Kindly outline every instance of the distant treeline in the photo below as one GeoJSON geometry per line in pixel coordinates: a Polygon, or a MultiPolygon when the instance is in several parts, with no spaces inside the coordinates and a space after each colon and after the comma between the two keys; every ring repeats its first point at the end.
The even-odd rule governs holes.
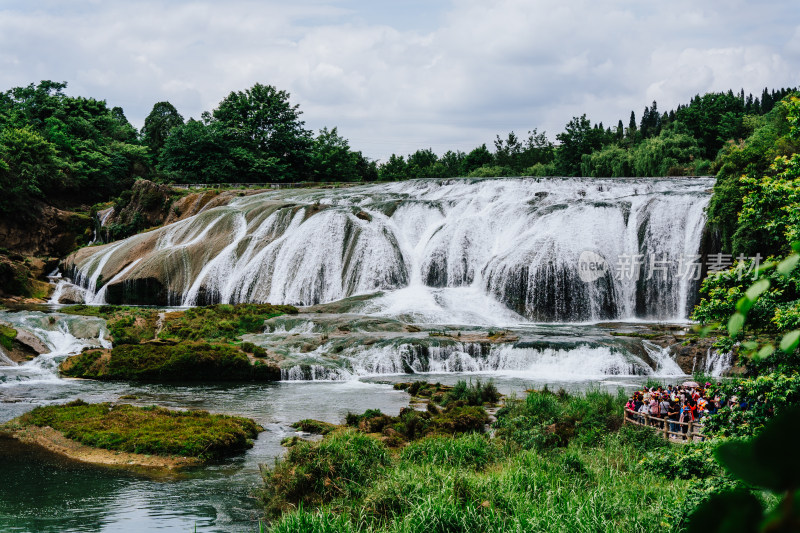
{"type": "Polygon", "coordinates": [[[170,183],[338,181],[368,181],[461,176],[645,176],[714,174],[720,169],[719,154],[752,135],[763,122],[763,118],[791,89],[764,90],[760,97],[731,92],[697,95],[687,104],[661,114],[655,102],[645,108],[639,121],[632,111],[626,128],[621,119],[615,128],[593,123],[584,115],[572,118],[552,142],[545,133],[533,129],[523,138],[512,132],[495,140],[492,151],[484,144],[469,152],[449,151],[439,156],[430,149],[422,149],[406,156],[394,154],[380,165],[354,150],[335,128],[313,132],[305,128],[298,105],[291,105],[289,93],[259,83],[244,91],[231,92],[215,109],[187,121],[170,102],[157,102],[138,133],[119,107],[109,108],[105,101],[64,95],[66,84],[43,80],[40,84],[14,88],[0,95],[0,213],[19,213],[36,198],[56,198],[63,202],[94,202],[114,198],[138,177],[170,183]]]}

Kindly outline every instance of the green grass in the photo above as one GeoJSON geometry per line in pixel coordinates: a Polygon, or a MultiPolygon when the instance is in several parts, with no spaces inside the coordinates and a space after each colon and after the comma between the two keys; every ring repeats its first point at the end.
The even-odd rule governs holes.
{"type": "Polygon", "coordinates": [[[109,403],[87,404],[79,399],[66,405],[39,407],[17,419],[19,425],[28,426],[51,427],[63,433],[66,437],[92,447],[143,454],[184,456],[205,459],[217,458],[249,448],[261,429],[251,419],[211,414],[205,411],[174,411],[159,407],[137,407],[129,405],[114,405],[109,403]]]}
{"type": "Polygon", "coordinates": [[[485,436],[475,433],[468,433],[455,437],[445,437],[439,436],[429,437],[412,443],[402,449],[400,456],[403,461],[411,464],[482,470],[495,461],[502,455],[499,447],[485,436]]]}
{"type": "Polygon", "coordinates": [[[320,442],[315,443],[300,441],[289,448],[286,458],[276,463],[274,468],[264,470],[265,488],[262,496],[269,514],[276,515],[301,505],[314,506],[329,502],[337,498],[353,499],[361,496],[383,468],[390,463],[388,448],[379,440],[353,430],[341,430],[330,434],[320,442]]]}
{"type": "Polygon", "coordinates": [[[285,314],[295,314],[299,311],[294,306],[263,304],[220,304],[202,307],[192,308],[183,311],[166,313],[164,327],[159,336],[165,339],[188,340],[225,340],[232,341],[247,333],[259,333],[264,331],[264,322],[271,318],[285,314]]]}
{"type": "MultiPolygon", "coordinates": [[[[638,467],[641,453],[612,436],[597,447],[572,446],[564,453],[541,453],[531,450],[498,452],[481,469],[467,463],[450,463],[437,454],[442,459],[427,461],[415,452],[405,452],[384,464],[369,469],[367,477],[357,491],[330,494],[323,500],[298,502],[271,525],[273,532],[296,531],[450,532],[575,531],[656,531],[681,525],[686,517],[675,515],[689,482],[661,477],[638,467]]],[[[465,448],[474,447],[466,456],[481,457],[485,445],[481,437],[458,437],[465,448]]],[[[284,473],[304,462],[299,454],[285,460],[290,464],[281,468],[284,473]]],[[[435,440],[418,442],[419,447],[445,449],[435,440]]],[[[331,487],[339,485],[339,477],[326,477],[331,487]]],[[[351,460],[346,454],[341,460],[351,460]]]]}
{"type": "Polygon", "coordinates": [[[92,350],[83,352],[66,360],[60,367],[62,375],[69,377],[109,380],[126,380],[155,382],[186,381],[276,381],[280,379],[280,369],[276,366],[258,361],[252,364],[244,353],[231,346],[184,342],[173,345],[151,343],[136,345],[125,345],[115,346],[108,357],[103,350],[92,350]]]}
{"type": "MultiPolygon", "coordinates": [[[[273,532],[489,532],[553,531],[566,532],[683,530],[688,514],[708,492],[689,493],[698,481],[665,474],[655,459],[677,447],[657,438],[646,428],[620,428],[623,396],[595,390],[576,396],[544,390],[530,393],[524,401],[510,401],[499,413],[494,438],[473,431],[452,436],[437,434],[420,437],[398,450],[385,446],[385,437],[355,431],[334,431],[317,443],[299,442],[272,469],[264,469],[264,502],[273,532]]],[[[350,423],[364,431],[375,429],[369,425],[376,420],[385,428],[396,428],[404,417],[429,415],[428,422],[440,415],[405,410],[399,417],[389,417],[377,411],[348,417],[350,423]]],[[[459,409],[483,409],[461,404],[459,409]]],[[[694,457],[685,466],[693,466],[694,457]]]]}
{"type": "Polygon", "coordinates": [[[468,405],[479,406],[486,404],[494,404],[498,402],[501,396],[497,389],[492,381],[484,383],[479,379],[474,382],[470,381],[469,383],[463,380],[459,380],[450,391],[446,393],[442,401],[443,405],[452,402],[464,402],[468,405]]]}

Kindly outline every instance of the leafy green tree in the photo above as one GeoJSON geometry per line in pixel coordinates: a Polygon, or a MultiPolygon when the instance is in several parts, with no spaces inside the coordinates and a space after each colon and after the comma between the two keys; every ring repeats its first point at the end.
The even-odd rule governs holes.
{"type": "Polygon", "coordinates": [[[65,83],[43,81],[37,85],[13,88],[0,96],[0,130],[29,128],[54,147],[63,171],[58,178],[39,183],[37,187],[45,197],[58,194],[60,198],[75,197],[83,201],[98,201],[115,195],[131,185],[134,179],[147,173],[146,151],[138,144],[136,131],[127,120],[120,108],[109,108],[105,102],[89,98],[71,97],[64,94],[65,83]]]}
{"type": "Polygon", "coordinates": [[[184,124],[184,119],[173,105],[167,101],[163,101],[155,104],[149,114],[145,119],[141,132],[143,143],[148,146],[156,161],[159,153],[163,147],[171,131],[175,128],[184,124]]]}
{"type": "Polygon", "coordinates": [[[310,176],[310,157],[312,145],[312,136],[310,131],[304,128],[304,123],[300,118],[299,105],[291,105],[289,92],[281,91],[270,85],[256,84],[246,91],[231,92],[213,112],[209,121],[226,130],[228,135],[233,134],[238,141],[238,149],[249,152],[246,157],[254,163],[249,175],[260,177],[260,181],[299,181],[310,176]]]}
{"type": "Polygon", "coordinates": [[[688,134],[677,131],[673,129],[663,130],[659,136],[646,139],[634,149],[632,155],[634,175],[642,176],[692,175],[694,171],[694,164],[700,156],[700,150],[696,140],[688,134]]]}
{"type": "Polygon", "coordinates": [[[318,135],[314,140],[311,162],[314,179],[318,181],[371,181],[375,179],[374,168],[363,156],[360,152],[351,151],[348,140],[339,135],[336,126],[330,130],[326,128],[321,129],[318,135]]]}
{"type": "Polygon", "coordinates": [[[633,157],[630,151],[623,148],[616,144],[610,144],[597,151],[582,156],[581,169],[582,176],[597,177],[626,177],[635,175],[633,168],[633,157]]]}
{"type": "Polygon", "coordinates": [[[466,155],[463,162],[463,173],[466,175],[483,166],[492,164],[494,160],[492,153],[488,149],[484,143],[480,146],[475,148],[466,155]]]}
{"type": "Polygon", "coordinates": [[[697,140],[702,152],[702,157],[712,160],[728,138],[724,138],[730,131],[730,125],[738,122],[744,113],[744,102],[730,92],[728,93],[708,93],[701,96],[695,96],[688,106],[680,107],[676,113],[676,121],[680,122],[686,126],[689,134],[697,140]],[[721,124],[722,116],[727,116],[725,123],[721,124]]]}
{"type": "Polygon", "coordinates": [[[789,243],[800,239],[800,153],[791,157],[781,156],[776,158],[767,175],[760,179],[744,176],[739,180],[745,193],[738,219],[738,227],[733,239],[743,248],[759,250],[766,255],[781,254],[786,253],[789,243]]]}
{"type": "Polygon", "coordinates": [[[250,152],[237,146],[238,137],[215,124],[206,124],[191,118],[186,124],[176,127],[166,139],[159,156],[159,169],[175,182],[184,183],[213,183],[226,182],[237,176],[242,164],[247,162],[250,152]]]}
{"type": "Polygon", "coordinates": [[[790,134],[790,114],[797,105],[791,96],[773,106],[772,110],[761,118],[751,116],[742,120],[745,126],[754,130],[744,142],[729,142],[723,148],[712,169],[717,171],[717,179],[709,206],[709,220],[720,233],[723,248],[735,254],[743,253],[750,255],[763,251],[759,245],[759,240],[748,230],[740,230],[739,215],[746,194],[744,176],[751,180],[759,180],[773,171],[769,169],[776,157],[784,156],[788,157],[800,150],[800,139],[793,138],[790,134]]]}
{"type": "Polygon", "coordinates": [[[456,177],[465,175],[464,168],[464,162],[466,158],[466,154],[459,150],[455,151],[447,150],[439,159],[437,165],[441,167],[436,173],[444,177],[456,177]]]}
{"type": "Polygon", "coordinates": [[[379,179],[384,181],[408,179],[407,168],[407,164],[404,157],[392,154],[387,162],[380,165],[379,170],[379,179]]]}
{"type": "Polygon", "coordinates": [[[21,128],[7,128],[0,132],[0,189],[3,193],[0,197],[0,213],[25,217],[30,214],[28,210],[34,198],[42,197],[42,190],[52,189],[56,183],[64,180],[66,165],[58,157],[54,146],[29,127],[21,128]]]}
{"type": "Polygon", "coordinates": [[[494,142],[495,148],[494,158],[497,166],[503,166],[515,168],[522,163],[519,160],[524,148],[523,144],[517,135],[512,130],[504,141],[498,134],[494,142]]]}
{"type": "Polygon", "coordinates": [[[409,178],[429,178],[442,177],[436,174],[441,171],[442,167],[437,165],[438,161],[438,157],[430,147],[426,149],[419,149],[407,157],[407,165],[406,172],[409,178]]]}
{"type": "Polygon", "coordinates": [[[593,128],[585,114],[580,117],[573,117],[567,124],[564,132],[557,134],[556,137],[560,144],[556,151],[554,163],[558,172],[565,176],[576,176],[580,174],[583,154],[589,154],[611,141],[602,126],[593,128]]]}

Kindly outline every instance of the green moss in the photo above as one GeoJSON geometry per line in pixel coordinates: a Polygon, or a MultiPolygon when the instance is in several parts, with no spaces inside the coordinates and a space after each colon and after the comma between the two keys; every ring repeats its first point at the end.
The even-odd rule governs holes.
{"type": "Polygon", "coordinates": [[[259,362],[252,364],[244,353],[230,346],[186,342],[173,345],[167,345],[152,343],[137,345],[120,345],[113,348],[108,356],[103,357],[105,352],[97,350],[84,352],[69,359],[60,365],[64,376],[107,380],[125,380],[159,382],[188,381],[275,381],[280,379],[280,371],[278,367],[259,362]]]}
{"type": "MultiPolygon", "coordinates": [[[[165,313],[159,337],[166,340],[219,341],[226,342],[235,340],[243,334],[262,332],[266,320],[284,314],[295,314],[299,311],[294,306],[263,304],[220,304],[165,313]]],[[[108,305],[99,306],[75,305],[60,310],[65,313],[86,316],[96,316],[106,319],[115,344],[136,344],[153,339],[155,335],[159,313],[159,309],[124,306],[108,305]]],[[[266,357],[266,352],[256,348],[253,352],[256,357],[266,357]]]]}
{"type": "Polygon", "coordinates": [[[10,351],[13,347],[13,340],[17,337],[17,332],[14,328],[0,324],[0,345],[6,349],[10,351]]]}
{"type": "Polygon", "coordinates": [[[271,318],[285,314],[295,314],[299,311],[294,306],[263,304],[219,304],[209,306],[193,308],[178,312],[166,313],[164,326],[159,336],[164,339],[197,340],[201,339],[210,340],[234,340],[244,334],[249,333],[259,333],[263,331],[265,321],[271,318]]]}
{"type": "Polygon", "coordinates": [[[114,405],[109,403],[91,404],[78,400],[65,405],[39,407],[15,420],[21,426],[51,427],[63,433],[66,437],[92,447],[144,454],[185,456],[206,459],[217,458],[249,448],[261,429],[255,422],[246,418],[212,414],[205,411],[174,411],[155,406],[147,407],[137,407],[129,405],[114,405]]]}

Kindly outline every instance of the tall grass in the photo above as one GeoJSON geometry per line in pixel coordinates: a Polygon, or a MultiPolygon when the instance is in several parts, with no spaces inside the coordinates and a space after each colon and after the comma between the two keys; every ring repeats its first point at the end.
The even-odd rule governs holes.
{"type": "MultiPolygon", "coordinates": [[[[619,431],[624,397],[594,390],[579,396],[545,391],[531,394],[523,401],[513,402],[498,413],[498,431],[493,439],[473,432],[455,437],[435,436],[412,442],[396,455],[380,455],[380,460],[372,459],[362,472],[357,490],[330,492],[326,499],[307,500],[300,509],[293,505],[271,525],[273,532],[320,531],[415,533],[419,532],[632,531],[681,530],[684,518],[678,511],[690,481],[660,477],[656,471],[638,466],[650,447],[649,434],[634,431],[619,431]],[[557,435],[559,424],[569,429],[563,441],[525,446],[513,439],[525,433],[542,436],[557,435]]],[[[334,433],[318,443],[291,450],[281,469],[303,477],[309,472],[307,465],[317,463],[318,449],[329,439],[353,438],[352,433],[334,433]]],[[[362,457],[341,456],[311,476],[317,480],[330,477],[329,487],[340,487],[339,461],[360,461],[375,456],[369,450],[381,444],[376,437],[364,436],[375,444],[351,448],[351,452],[360,453],[362,457]]]]}
{"type": "Polygon", "coordinates": [[[504,458],[490,468],[478,471],[437,464],[422,464],[399,461],[365,491],[363,498],[347,502],[339,501],[321,510],[303,509],[285,515],[273,525],[272,531],[342,531],[410,533],[446,532],[583,531],[653,531],[681,526],[682,517],[673,515],[689,482],[678,480],[668,480],[636,467],[641,455],[637,450],[612,438],[595,448],[572,446],[567,453],[543,454],[533,451],[523,451],[504,458]]]}
{"type": "Polygon", "coordinates": [[[444,397],[442,403],[446,404],[459,401],[464,402],[468,405],[477,406],[481,406],[487,403],[496,403],[500,398],[500,394],[493,382],[491,381],[484,383],[479,379],[474,382],[470,381],[469,383],[460,379],[444,397]]]}

